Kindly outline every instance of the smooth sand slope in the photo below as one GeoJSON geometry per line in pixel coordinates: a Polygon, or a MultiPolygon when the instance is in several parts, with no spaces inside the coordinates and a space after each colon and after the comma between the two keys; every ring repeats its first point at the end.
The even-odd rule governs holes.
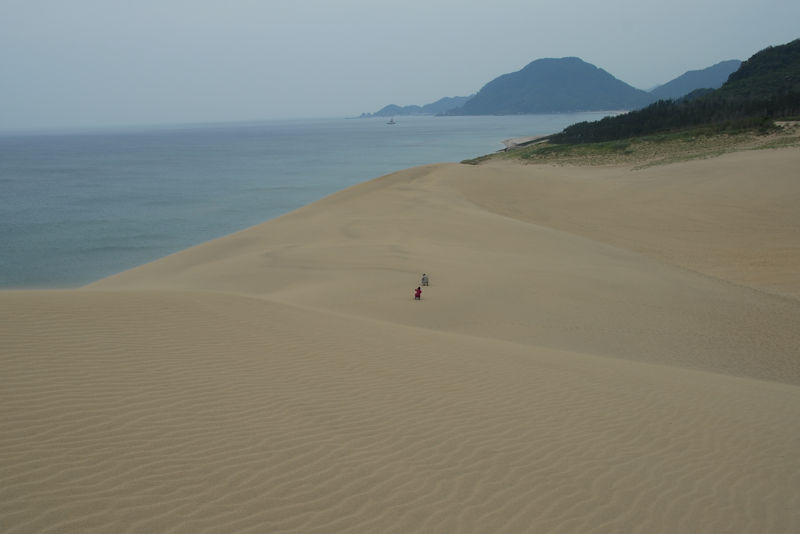
{"type": "Polygon", "coordinates": [[[73,291],[0,292],[0,532],[791,532],[800,530],[800,214],[800,149],[749,152],[647,169],[445,164],[415,168],[367,182],[275,220],[73,291]],[[432,276],[420,302],[413,301],[412,292],[423,270],[432,276]]]}

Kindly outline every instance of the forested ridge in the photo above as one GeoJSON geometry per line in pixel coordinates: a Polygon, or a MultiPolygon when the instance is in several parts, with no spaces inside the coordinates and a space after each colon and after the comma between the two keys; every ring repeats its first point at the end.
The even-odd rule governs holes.
{"type": "Polygon", "coordinates": [[[696,91],[679,100],[660,100],[644,108],[598,121],[577,123],[568,127],[550,139],[553,143],[586,143],[616,140],[656,133],[702,126],[721,131],[732,129],[756,128],[770,124],[775,119],[800,116],[800,38],[784,45],[770,47],[758,52],[740,66],[719,89],[708,91],[696,91]]]}

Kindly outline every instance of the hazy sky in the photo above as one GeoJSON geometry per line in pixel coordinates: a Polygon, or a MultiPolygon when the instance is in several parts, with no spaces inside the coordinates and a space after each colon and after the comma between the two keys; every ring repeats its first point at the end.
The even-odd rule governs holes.
{"type": "Polygon", "coordinates": [[[300,117],[353,116],[389,105],[426,104],[445,96],[471,95],[496,76],[518,70],[537,58],[577,56],[637,88],[648,89],[686,72],[729,59],[745,59],[766,46],[784,44],[800,37],[800,0],[573,0],[569,2],[526,0],[207,0],[0,0],[0,129],[247,120],[300,117]]]}

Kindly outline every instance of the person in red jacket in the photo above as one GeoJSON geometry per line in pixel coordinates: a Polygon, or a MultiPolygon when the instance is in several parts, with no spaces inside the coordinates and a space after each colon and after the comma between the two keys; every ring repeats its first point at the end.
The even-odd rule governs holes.
{"type": "Polygon", "coordinates": [[[421,291],[422,293],[421,287],[418,286],[414,292],[414,296],[415,300],[420,300],[421,298],[421,291]]]}

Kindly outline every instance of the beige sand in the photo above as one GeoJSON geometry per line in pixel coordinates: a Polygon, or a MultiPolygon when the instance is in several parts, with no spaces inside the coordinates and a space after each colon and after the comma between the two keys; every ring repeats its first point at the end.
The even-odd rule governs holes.
{"type": "Polygon", "coordinates": [[[755,532],[800,532],[800,194],[800,149],[753,151],[647,169],[447,164],[414,168],[357,186],[269,222],[76,290],[0,292],[0,532],[23,532],[755,532]],[[411,297],[423,270],[432,277],[419,303],[411,297]]]}

